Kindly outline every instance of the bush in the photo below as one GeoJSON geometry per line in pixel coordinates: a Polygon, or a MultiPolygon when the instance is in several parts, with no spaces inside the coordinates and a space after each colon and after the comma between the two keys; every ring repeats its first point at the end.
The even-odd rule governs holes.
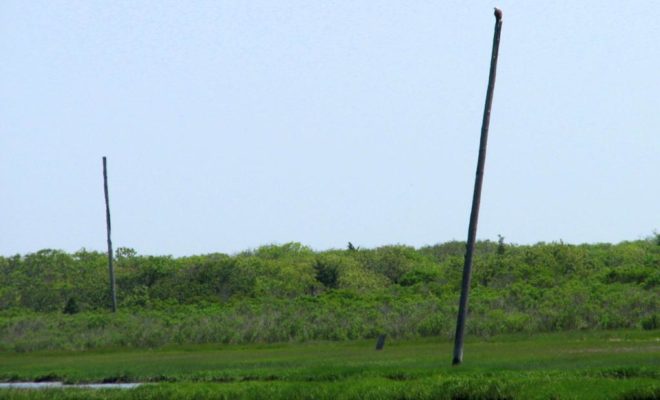
{"type": "Polygon", "coordinates": [[[80,310],[75,298],[71,297],[70,297],[67,302],[62,313],[71,315],[72,314],[77,314],[80,310]]]}
{"type": "MultiPolygon", "coordinates": [[[[44,250],[22,256],[0,257],[0,345],[15,349],[52,348],[90,348],[104,345],[159,345],[172,341],[179,343],[238,343],[301,340],[372,338],[384,331],[392,338],[452,334],[462,277],[464,243],[454,242],[419,249],[398,245],[373,249],[333,250],[318,252],[297,243],[271,245],[234,255],[216,253],[180,258],[165,256],[140,256],[132,249],[118,248],[116,267],[120,316],[107,314],[109,300],[106,255],[83,250],[70,254],[57,250],[44,250]]],[[[499,242],[478,242],[470,298],[469,332],[484,336],[506,333],[582,329],[657,328],[660,247],[648,239],[617,244],[571,245],[560,243],[519,246],[508,243],[504,252],[498,250],[499,242]]]]}
{"type": "Polygon", "coordinates": [[[646,318],[642,319],[641,324],[643,329],[646,330],[653,330],[658,329],[659,321],[657,314],[654,314],[646,318]]]}

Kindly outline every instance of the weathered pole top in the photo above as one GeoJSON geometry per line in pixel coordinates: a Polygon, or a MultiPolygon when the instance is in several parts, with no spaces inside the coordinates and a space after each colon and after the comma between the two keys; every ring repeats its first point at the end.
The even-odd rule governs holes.
{"type": "Polygon", "coordinates": [[[501,10],[497,8],[494,8],[494,14],[496,18],[497,21],[499,21],[501,20],[503,15],[501,10]]]}

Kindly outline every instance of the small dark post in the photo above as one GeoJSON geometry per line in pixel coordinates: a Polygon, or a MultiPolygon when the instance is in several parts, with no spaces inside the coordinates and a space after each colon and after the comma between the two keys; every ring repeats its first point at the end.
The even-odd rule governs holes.
{"type": "Polygon", "coordinates": [[[112,302],[112,311],[116,312],[117,308],[115,282],[115,279],[113,265],[113,252],[111,238],[111,223],[109,203],[109,196],[107,178],[107,165],[106,158],[104,155],[103,160],[103,167],[104,189],[106,209],[107,238],[108,252],[108,263],[110,282],[110,290],[112,302]]]}
{"type": "Polygon", "coordinates": [[[378,351],[383,349],[384,347],[386,336],[385,334],[380,334],[377,340],[376,349],[378,351]]]}
{"type": "Polygon", "coordinates": [[[469,228],[464,265],[463,276],[456,330],[454,351],[452,364],[455,365],[462,363],[463,353],[463,343],[468,306],[468,299],[471,277],[471,271],[473,255],[475,245],[479,210],[487,144],[487,140],[490,117],[496,74],[496,70],[502,22],[502,11],[496,8],[494,13],[496,20],[488,85],[482,125],[479,151],[469,228]]]}

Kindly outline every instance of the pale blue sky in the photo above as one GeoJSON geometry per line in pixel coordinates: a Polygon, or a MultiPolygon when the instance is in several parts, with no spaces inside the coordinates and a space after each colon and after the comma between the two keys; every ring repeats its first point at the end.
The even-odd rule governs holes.
{"type": "Polygon", "coordinates": [[[614,242],[644,238],[660,227],[660,2],[586,1],[582,2],[296,1],[1,1],[0,9],[0,254],[28,253],[43,248],[104,250],[105,234],[101,157],[108,156],[114,245],[135,248],[139,253],[185,255],[219,251],[231,253],[264,244],[299,241],[316,249],[343,248],[348,241],[364,247],[398,243],[419,246],[466,237],[494,21],[491,8],[497,4],[505,12],[478,237],[496,240],[499,233],[514,243],[561,240],[568,242],[614,242]]]}

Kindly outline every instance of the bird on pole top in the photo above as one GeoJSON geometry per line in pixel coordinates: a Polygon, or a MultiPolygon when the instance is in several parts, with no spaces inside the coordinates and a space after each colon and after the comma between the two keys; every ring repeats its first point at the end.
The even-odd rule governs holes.
{"type": "Polygon", "coordinates": [[[494,14],[497,20],[501,20],[503,15],[501,10],[497,8],[494,8],[494,14]]]}

